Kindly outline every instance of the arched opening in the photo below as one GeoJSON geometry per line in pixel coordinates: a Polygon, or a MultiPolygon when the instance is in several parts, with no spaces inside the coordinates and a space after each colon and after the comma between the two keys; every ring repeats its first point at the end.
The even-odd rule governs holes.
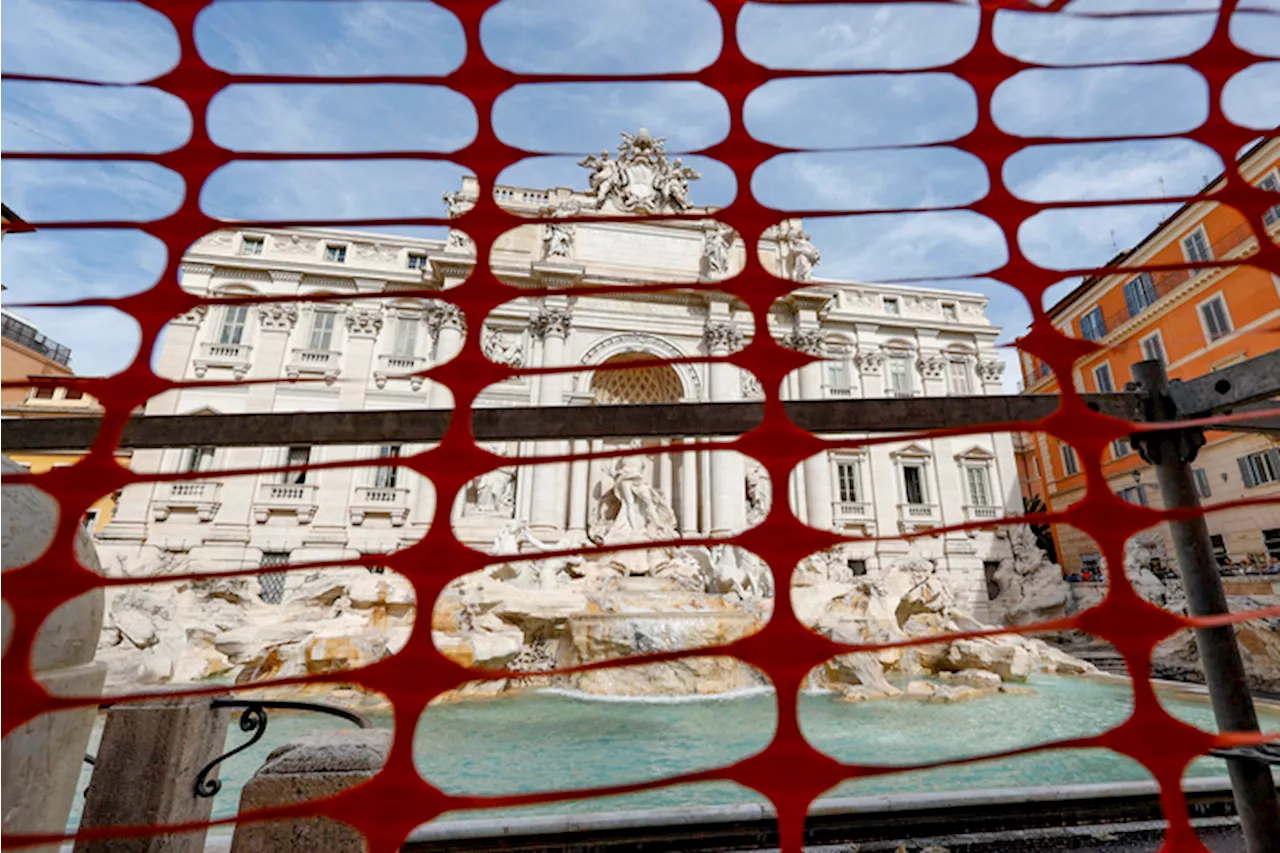
{"type": "Polygon", "coordinates": [[[656,363],[650,367],[640,367],[622,370],[610,370],[609,367],[643,361],[660,362],[655,356],[649,353],[632,351],[617,354],[607,359],[597,367],[591,382],[594,405],[612,405],[679,402],[683,397],[683,385],[676,370],[670,364],[656,363]]]}

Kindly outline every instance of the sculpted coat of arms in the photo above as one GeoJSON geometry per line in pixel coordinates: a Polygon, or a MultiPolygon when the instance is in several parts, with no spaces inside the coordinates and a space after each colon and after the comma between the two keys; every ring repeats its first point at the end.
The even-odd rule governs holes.
{"type": "Polygon", "coordinates": [[[616,160],[605,150],[587,157],[578,164],[592,171],[589,182],[597,210],[609,208],[622,212],[657,213],[682,213],[692,206],[689,200],[689,183],[702,177],[697,171],[685,165],[680,158],[670,160],[665,149],[665,138],[652,136],[646,128],[642,128],[634,135],[623,132],[616,160]]]}

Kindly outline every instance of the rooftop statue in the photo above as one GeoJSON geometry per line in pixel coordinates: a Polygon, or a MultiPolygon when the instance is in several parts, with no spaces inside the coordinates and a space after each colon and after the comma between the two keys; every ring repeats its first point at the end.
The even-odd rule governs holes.
{"type": "Polygon", "coordinates": [[[614,160],[607,151],[587,156],[579,165],[592,171],[589,182],[597,210],[608,210],[612,212],[664,213],[682,213],[692,207],[688,197],[690,181],[700,179],[700,174],[677,158],[673,161],[668,158],[664,138],[652,136],[646,128],[642,128],[635,134],[622,133],[623,140],[618,147],[618,157],[614,160]]]}

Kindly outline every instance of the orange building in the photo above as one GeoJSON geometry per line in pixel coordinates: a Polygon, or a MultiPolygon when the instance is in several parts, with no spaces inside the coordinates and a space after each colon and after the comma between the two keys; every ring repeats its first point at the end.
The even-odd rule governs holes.
{"type": "MultiPolygon", "coordinates": [[[[1130,365],[1146,359],[1161,359],[1172,378],[1190,379],[1275,349],[1280,341],[1280,278],[1259,267],[1244,266],[1114,274],[1090,277],[1047,312],[1052,321],[1064,334],[1096,341],[1102,349],[1074,365],[1073,386],[1084,393],[1119,391],[1131,380],[1130,365]]],[[[1111,262],[1108,266],[1142,267],[1246,258],[1257,251],[1259,237],[1238,210],[1212,201],[1185,205],[1131,250],[1111,262]]],[[[1263,434],[1212,431],[1193,465],[1202,503],[1206,507],[1241,498],[1280,498],[1280,444],[1263,434]]],[[[1220,564],[1260,564],[1280,557],[1280,503],[1205,514],[1220,564]]],[[[1083,497],[1085,485],[1079,458],[1073,448],[1046,435],[1033,436],[1045,503],[1054,510],[1066,507],[1083,497]]],[[[1159,508],[1161,503],[1155,474],[1124,439],[1114,442],[1104,454],[1103,470],[1112,489],[1127,500],[1159,508]]],[[[1240,174],[1253,185],[1280,192],[1280,139],[1256,144],[1237,164],[1240,174]]],[[[1097,563],[1099,556],[1092,540],[1071,528],[1060,526],[1054,531],[1058,554],[1068,574],[1097,563]]],[[[1037,358],[1022,352],[1021,365],[1027,393],[1057,393],[1059,379],[1037,358]]],[[[1266,238],[1280,241],[1280,203],[1265,214],[1266,238]]],[[[1221,176],[1209,188],[1210,193],[1222,184],[1221,176]]]]}

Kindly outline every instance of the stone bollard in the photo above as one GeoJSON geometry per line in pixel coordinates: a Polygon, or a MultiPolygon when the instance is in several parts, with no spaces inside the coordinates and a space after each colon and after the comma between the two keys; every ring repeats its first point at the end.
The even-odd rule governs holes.
{"type": "MultiPolygon", "coordinates": [[[[95,699],[85,708],[42,714],[17,727],[2,742],[0,793],[4,833],[63,834],[98,708],[95,699]]],[[[93,660],[103,620],[103,593],[99,588],[67,602],[52,612],[38,631],[30,663],[32,673],[50,694],[70,696],[100,696],[106,668],[93,660]]],[[[4,571],[20,567],[39,557],[51,542],[58,519],[58,504],[47,493],[30,486],[3,485],[0,518],[4,571]]],[[[88,569],[100,568],[90,535],[82,530],[76,535],[76,558],[88,569]]],[[[3,608],[2,635],[6,653],[12,633],[14,616],[6,603],[3,608]]],[[[5,457],[0,463],[3,473],[20,472],[23,468],[5,457]]],[[[60,844],[26,848],[34,853],[56,853],[60,844]]]]}
{"type": "MultiPolygon", "coordinates": [[[[127,826],[153,826],[210,820],[213,797],[196,797],[194,787],[198,772],[225,750],[229,711],[212,707],[210,697],[164,697],[153,700],[114,705],[108,713],[84,807],[81,829],[127,826]]],[[[119,837],[77,842],[75,853],[202,853],[206,834],[204,829],[146,837],[119,837]]]]}
{"type": "MultiPolygon", "coordinates": [[[[331,796],[372,778],[384,764],[390,749],[392,732],[388,730],[369,730],[325,733],[304,737],[275,750],[243,789],[240,804],[240,815],[259,809],[299,803],[331,796]]],[[[322,817],[237,824],[230,853],[365,853],[367,847],[362,833],[346,824],[322,817]]]]}

